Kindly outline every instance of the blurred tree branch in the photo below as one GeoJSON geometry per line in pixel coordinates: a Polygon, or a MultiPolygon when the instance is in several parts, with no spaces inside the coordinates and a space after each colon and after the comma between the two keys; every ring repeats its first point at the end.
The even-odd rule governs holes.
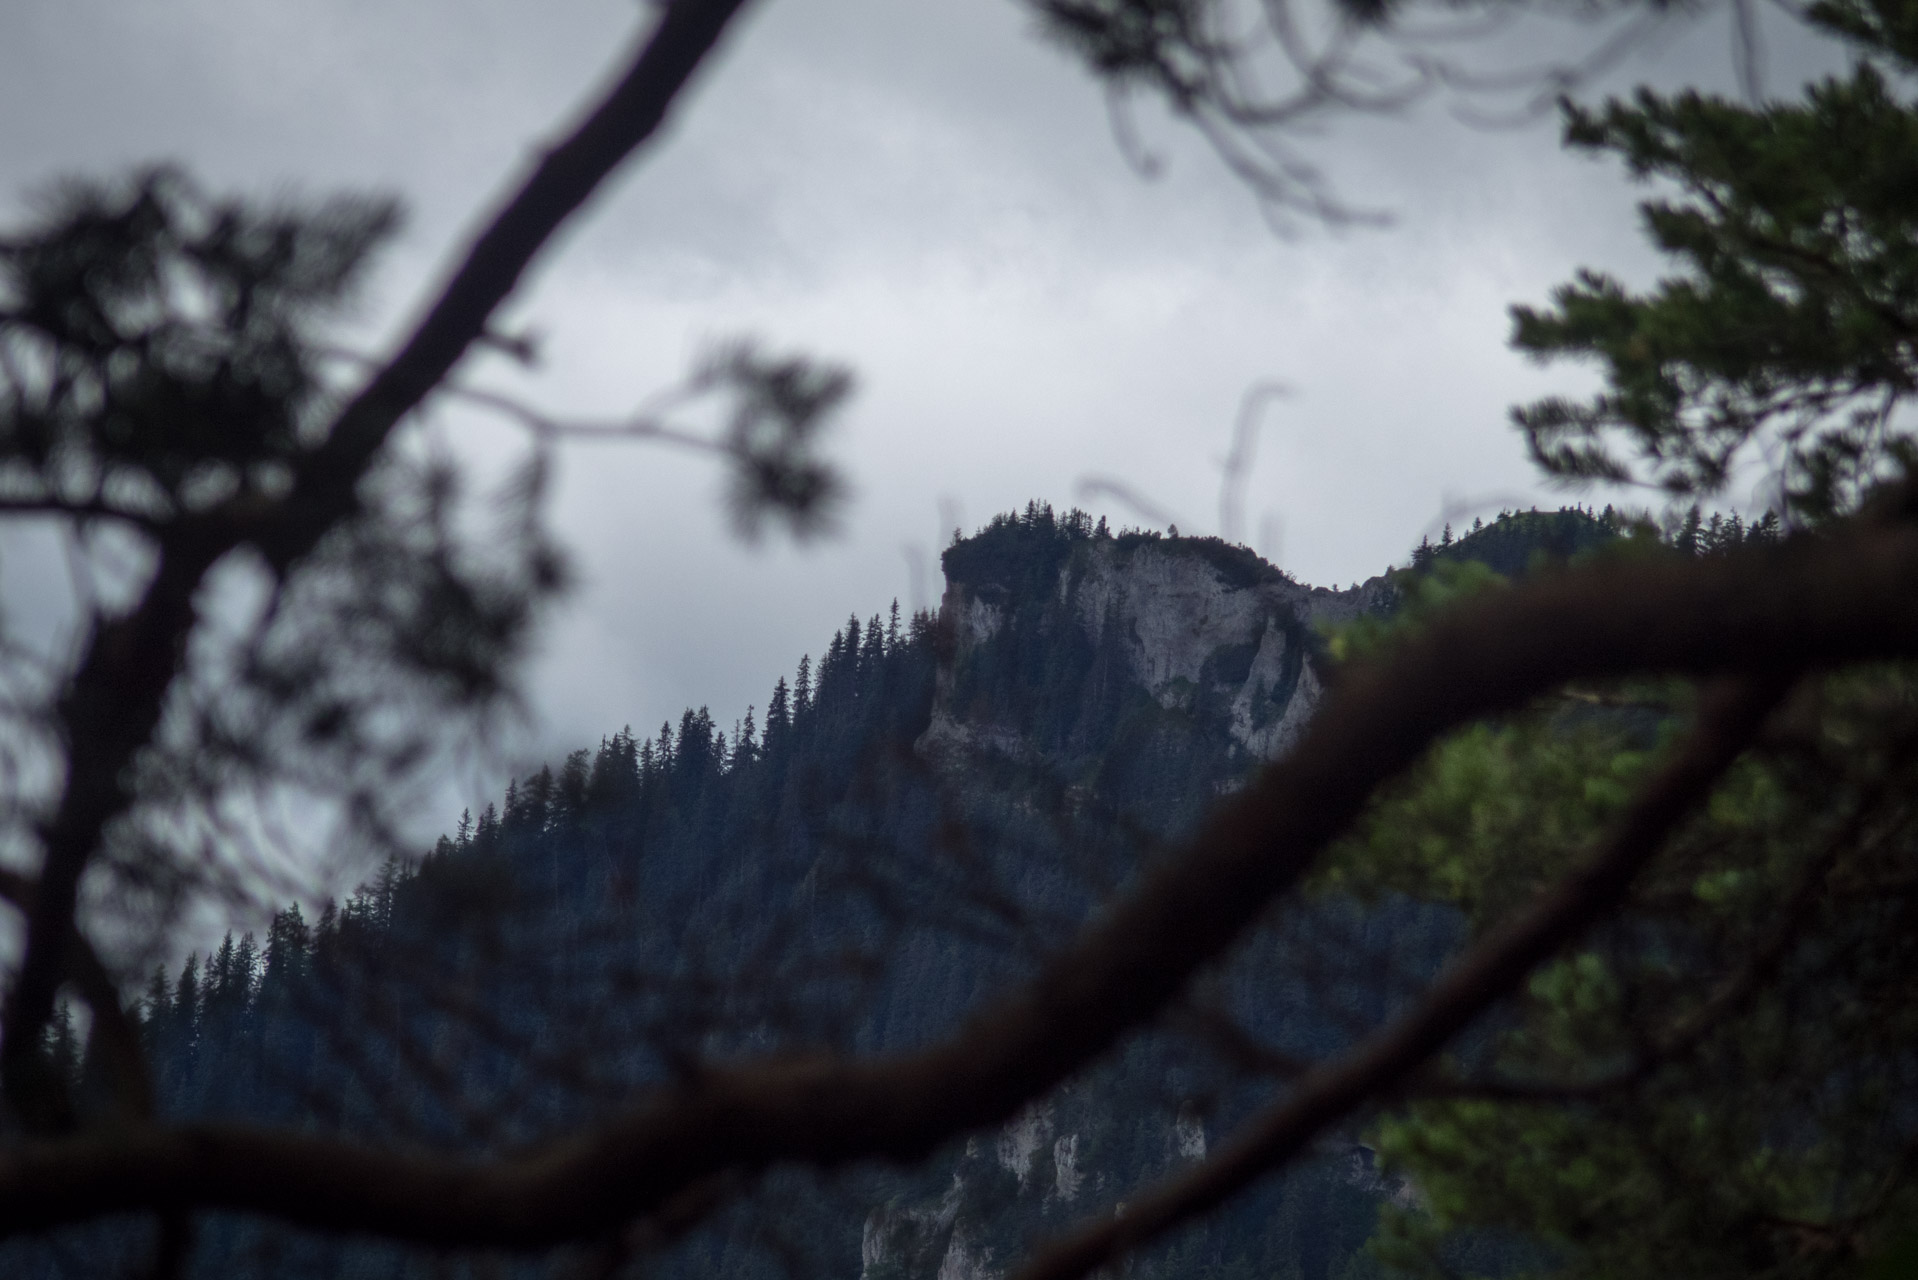
{"type": "Polygon", "coordinates": [[[37,1055],[39,1032],[51,1015],[65,965],[81,880],[107,828],[129,805],[123,777],[156,729],[196,620],[195,596],[212,566],[241,546],[257,550],[275,574],[283,576],[361,507],[361,480],[400,420],[429,396],[477,340],[551,235],[664,120],[668,109],[743,5],[743,0],[681,0],[665,6],[630,66],[564,141],[547,151],[519,189],[488,222],[411,335],[330,423],[318,448],[296,458],[288,491],[273,501],[246,492],[208,511],[175,519],[155,535],[158,565],[139,602],[125,616],[101,623],[90,637],[57,709],[68,753],[66,782],[54,812],[40,832],[43,851],[20,969],[8,993],[0,1033],[0,1081],[15,1108],[30,1116],[47,1085],[37,1055]]]}
{"type": "MultiPolygon", "coordinates": [[[[1569,680],[1660,670],[1702,677],[1746,673],[1771,693],[1746,703],[1644,793],[1612,859],[1570,882],[1440,987],[1429,1010],[1396,1029],[1350,1074],[1311,1076],[1285,1126],[1314,1133],[1435,1053],[1464,1016],[1494,999],[1615,896],[1625,874],[1746,740],[1781,675],[1918,651],[1918,532],[1902,525],[1862,529],[1706,562],[1603,565],[1506,592],[1443,616],[1397,651],[1347,669],[1298,749],[1217,810],[1192,844],[1100,916],[1024,990],[973,1018],[945,1044],[893,1060],[808,1060],[710,1067],[686,1084],[653,1092],[624,1117],[514,1159],[481,1162],[410,1155],[292,1133],[213,1125],[164,1126],[111,1138],[90,1136],[32,1144],[0,1160],[0,1229],[19,1231],[136,1209],[220,1208],[256,1211],[313,1227],[374,1232],[420,1243],[539,1247],[596,1234],[650,1211],[705,1178],[791,1160],[830,1165],[863,1158],[916,1159],[944,1139],[1002,1121],[1166,1007],[1200,967],[1219,956],[1358,814],[1368,798],[1449,728],[1515,707],[1569,680]]],[[[1235,1177],[1263,1164],[1263,1146],[1237,1156],[1235,1177]]],[[[1197,1198],[1147,1226],[1159,1230],[1205,1201],[1197,1198]]]]}

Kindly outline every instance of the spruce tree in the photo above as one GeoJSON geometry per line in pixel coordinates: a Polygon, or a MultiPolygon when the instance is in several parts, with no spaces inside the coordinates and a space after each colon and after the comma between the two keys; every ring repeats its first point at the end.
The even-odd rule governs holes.
{"type": "Polygon", "coordinates": [[[758,731],[755,724],[754,707],[749,703],[742,722],[736,729],[735,742],[734,767],[749,765],[755,761],[759,752],[758,731]]]}
{"type": "Polygon", "coordinates": [[[183,964],[175,985],[172,1003],[173,1030],[176,1044],[180,1050],[189,1053],[197,1041],[202,1015],[202,997],[197,954],[189,954],[183,964]]]}
{"type": "Polygon", "coordinates": [[[276,986],[296,980],[304,970],[310,944],[309,932],[298,904],[294,904],[274,915],[269,926],[263,961],[262,986],[276,986]]]}
{"type": "Polygon", "coordinates": [[[173,1008],[169,981],[164,965],[156,965],[149,978],[139,1009],[140,1022],[146,1041],[150,1048],[156,1043],[156,1037],[163,1032],[173,1008]]]}
{"type": "Polygon", "coordinates": [[[769,759],[776,759],[783,755],[791,725],[791,716],[788,687],[783,675],[776,682],[768,704],[764,734],[765,753],[769,759]]]}

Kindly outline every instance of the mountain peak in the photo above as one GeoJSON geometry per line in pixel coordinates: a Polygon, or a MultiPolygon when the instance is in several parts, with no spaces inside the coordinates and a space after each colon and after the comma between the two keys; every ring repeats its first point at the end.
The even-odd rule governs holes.
{"type": "Polygon", "coordinates": [[[941,667],[930,725],[918,742],[922,756],[952,766],[984,754],[1027,763],[1040,761],[1101,789],[1117,787],[1130,799],[1161,791],[1176,808],[1235,783],[1249,767],[1288,750],[1321,696],[1321,626],[1389,607],[1393,592],[1382,576],[1343,592],[1305,586],[1246,548],[1216,538],[1161,535],[1153,530],[1112,532],[1076,509],[1061,517],[1036,502],[1021,515],[998,517],[972,537],[956,541],[943,556],[947,585],[939,619],[950,646],[941,667]]]}

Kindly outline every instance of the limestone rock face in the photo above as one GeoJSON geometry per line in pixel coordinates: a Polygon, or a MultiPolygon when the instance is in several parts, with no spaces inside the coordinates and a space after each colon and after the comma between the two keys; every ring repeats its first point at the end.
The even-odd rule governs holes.
{"type": "Polygon", "coordinates": [[[1079,539],[1047,563],[1039,556],[948,556],[948,581],[939,616],[952,650],[942,667],[930,725],[918,744],[923,756],[954,765],[981,752],[1015,760],[1099,751],[1139,716],[1124,694],[1144,694],[1158,710],[1236,748],[1241,766],[1278,757],[1289,749],[1320,699],[1320,627],[1390,607],[1391,589],[1382,577],[1340,592],[1298,584],[1246,550],[1208,538],[1094,537],[1079,539]]]}
{"type": "Polygon", "coordinates": [[[1209,692],[1230,707],[1230,737],[1257,759],[1272,759],[1289,747],[1323,691],[1311,659],[1316,622],[1349,620],[1365,609],[1365,587],[1339,592],[1302,586],[1273,571],[1252,582],[1234,581],[1214,563],[1186,545],[1193,540],[1165,540],[1122,551],[1115,542],[1094,544],[1085,558],[1078,598],[1079,620],[1090,634],[1110,619],[1118,624],[1106,632],[1118,643],[1125,668],[1166,709],[1189,709],[1209,692]]]}

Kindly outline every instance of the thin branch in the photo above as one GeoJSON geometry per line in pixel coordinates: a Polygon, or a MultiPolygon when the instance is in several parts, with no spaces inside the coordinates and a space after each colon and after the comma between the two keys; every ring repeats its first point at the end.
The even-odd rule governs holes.
{"type": "Polygon", "coordinates": [[[1231,448],[1223,463],[1220,495],[1219,536],[1227,542],[1239,543],[1243,509],[1244,492],[1254,460],[1258,433],[1267,404],[1291,394],[1292,388],[1283,382],[1265,380],[1254,384],[1244,393],[1235,423],[1231,448]]]}
{"type": "Polygon", "coordinates": [[[667,111],[747,0],[676,0],[659,8],[660,20],[627,71],[566,140],[547,151],[532,174],[480,233],[456,272],[402,348],[340,414],[313,464],[303,471],[293,505],[304,492],[328,511],[346,499],[339,489],[343,478],[354,482],[399,420],[437,389],[472,345],[486,337],[491,319],[559,227],[593,196],[609,175],[664,122],[667,111]]]}
{"type": "Polygon", "coordinates": [[[714,454],[729,455],[735,452],[726,442],[674,427],[648,414],[641,414],[619,422],[568,421],[553,417],[500,393],[450,384],[442,390],[445,394],[491,409],[515,420],[543,441],[657,441],[714,454]]]}
{"type": "Polygon", "coordinates": [[[633,151],[657,131],[672,104],[747,0],[678,0],[666,5],[629,67],[565,140],[551,149],[487,225],[401,349],[342,410],[321,447],[301,461],[287,497],[262,509],[248,496],[176,525],[162,542],[153,578],[133,613],[95,629],[58,710],[69,748],[67,781],[52,818],[41,830],[44,858],[21,965],[6,1001],[0,1037],[0,1083],[17,1107],[31,1097],[40,1077],[33,1047],[52,1012],[63,975],[81,879],[107,827],[132,804],[124,779],[136,754],[150,742],[195,624],[194,596],[211,567],[238,546],[251,542],[281,577],[359,508],[361,481],[398,423],[438,387],[471,347],[485,337],[492,317],[554,234],[633,151]]]}
{"type": "Polygon", "coordinates": [[[1173,516],[1135,488],[1115,478],[1097,475],[1081,477],[1076,487],[1079,497],[1087,500],[1103,497],[1112,498],[1128,507],[1149,523],[1155,525],[1174,526],[1177,522],[1173,516]]]}

